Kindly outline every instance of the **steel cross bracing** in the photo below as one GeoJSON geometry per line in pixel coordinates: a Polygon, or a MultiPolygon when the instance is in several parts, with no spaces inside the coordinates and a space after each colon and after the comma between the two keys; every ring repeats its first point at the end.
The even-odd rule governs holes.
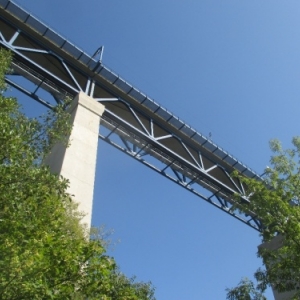
{"type": "Polygon", "coordinates": [[[99,61],[88,55],[11,1],[5,0],[0,0],[0,46],[13,52],[12,72],[6,77],[6,81],[12,86],[39,102],[51,108],[64,100],[67,96],[73,97],[82,91],[105,105],[105,111],[101,121],[99,137],[103,140],[210,203],[257,230],[261,230],[262,226],[259,220],[253,215],[246,215],[240,214],[235,205],[235,194],[239,194],[242,199],[248,201],[243,184],[237,179],[231,176],[232,171],[236,170],[248,177],[260,180],[259,176],[247,167],[216,145],[111,71],[99,61]],[[45,96],[45,91],[52,97],[45,96]]]}

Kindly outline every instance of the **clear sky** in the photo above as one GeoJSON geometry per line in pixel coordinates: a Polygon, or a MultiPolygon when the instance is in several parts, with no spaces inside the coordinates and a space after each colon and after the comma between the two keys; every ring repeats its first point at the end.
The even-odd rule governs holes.
{"type": "MultiPolygon", "coordinates": [[[[139,0],[117,1],[92,0],[88,1],[20,1],[18,3],[79,47],[91,54],[101,45],[105,46],[103,63],[207,137],[211,132],[213,141],[260,174],[268,164],[270,153],[267,142],[272,138],[279,138],[287,148],[293,136],[299,135],[300,54],[300,2],[296,0],[283,1],[273,0],[162,0],[143,1],[139,0]]],[[[146,281],[151,280],[156,288],[157,300],[167,300],[226,299],[225,288],[235,286],[244,275],[250,277],[261,263],[256,257],[256,249],[260,239],[257,232],[167,180],[108,145],[100,141],[97,168],[93,220],[93,226],[105,225],[107,229],[114,229],[113,241],[120,240],[110,252],[116,259],[124,273],[129,276],[136,275],[138,279],[146,281]]]]}

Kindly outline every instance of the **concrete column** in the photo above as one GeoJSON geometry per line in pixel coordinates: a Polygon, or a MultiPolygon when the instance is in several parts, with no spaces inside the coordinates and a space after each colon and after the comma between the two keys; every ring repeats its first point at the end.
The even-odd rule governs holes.
{"type": "MultiPolygon", "coordinates": [[[[258,248],[266,248],[266,249],[274,251],[282,247],[284,243],[284,237],[281,235],[279,235],[275,237],[269,242],[261,244],[258,248]]],[[[291,291],[279,293],[278,291],[273,288],[272,288],[275,300],[288,300],[292,299],[296,291],[291,291]]],[[[267,268],[269,267],[267,266],[266,266],[267,268]]]]}
{"type": "Polygon", "coordinates": [[[85,214],[82,223],[87,225],[89,229],[91,226],[93,195],[96,165],[98,138],[100,118],[104,111],[104,106],[82,92],[80,92],[73,101],[70,108],[73,126],[69,141],[70,145],[66,148],[64,145],[60,144],[55,145],[45,163],[49,165],[52,172],[61,175],[70,181],[70,185],[68,191],[73,197],[75,201],[79,203],[78,209],[85,214]]]}

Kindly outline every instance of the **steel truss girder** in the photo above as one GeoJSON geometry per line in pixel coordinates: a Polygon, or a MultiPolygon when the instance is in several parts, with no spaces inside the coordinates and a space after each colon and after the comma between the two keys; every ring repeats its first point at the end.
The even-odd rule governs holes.
{"type": "Polygon", "coordinates": [[[226,193],[225,189],[211,183],[203,173],[194,171],[185,164],[181,164],[181,158],[174,155],[167,156],[165,151],[161,151],[160,144],[157,149],[154,144],[149,142],[146,138],[142,139],[140,134],[137,135],[133,127],[130,131],[130,126],[121,126],[120,122],[116,122],[105,114],[100,123],[106,128],[105,133],[101,132],[99,135],[100,138],[153,170],[174,182],[201,198],[253,228],[257,230],[261,230],[261,223],[253,216],[241,214],[234,205],[233,194],[226,193]]]}
{"type": "MultiPolygon", "coordinates": [[[[133,87],[124,93],[118,76],[111,82],[106,81],[108,77],[100,76],[102,71],[108,72],[100,61],[95,61],[91,58],[86,60],[84,65],[80,59],[85,56],[90,58],[82,52],[76,59],[63,50],[68,41],[63,42],[60,47],[51,44],[44,36],[50,29],[46,28],[43,34],[36,32],[19,20],[15,19],[8,13],[0,7],[0,45],[5,48],[10,49],[14,54],[11,74],[7,76],[6,81],[11,85],[40,103],[51,108],[68,96],[73,97],[81,91],[85,92],[96,100],[104,104],[106,108],[100,124],[105,127],[106,132],[101,131],[99,137],[113,146],[203,199],[248,225],[257,230],[261,230],[261,222],[253,215],[241,215],[235,205],[234,194],[239,194],[244,201],[248,201],[244,186],[238,179],[231,176],[232,171],[236,169],[245,174],[256,175],[217,147],[213,147],[212,151],[208,150],[212,144],[203,137],[203,144],[196,144],[194,137],[197,133],[187,128],[184,132],[185,125],[175,128],[171,121],[176,118],[172,115],[167,115],[165,119],[161,117],[162,111],[160,105],[151,111],[151,105],[155,107],[155,103],[151,103],[147,97],[141,102],[133,101],[129,95],[137,92],[133,87]],[[34,84],[34,88],[29,89],[24,82],[19,83],[13,79],[20,76],[34,84]],[[48,92],[54,101],[46,100],[38,94],[42,90],[48,92]],[[214,153],[225,153],[222,158],[214,153]],[[192,132],[189,137],[185,132],[192,132]],[[148,102],[148,107],[142,104],[148,102]],[[234,162],[228,164],[229,160],[234,162]]],[[[12,1],[0,0],[0,6],[4,3],[6,8],[12,5],[12,1]]]]}

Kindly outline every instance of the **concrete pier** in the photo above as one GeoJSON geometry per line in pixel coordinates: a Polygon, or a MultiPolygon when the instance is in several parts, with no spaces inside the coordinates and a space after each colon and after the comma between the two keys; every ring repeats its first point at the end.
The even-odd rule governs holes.
{"type": "MultiPolygon", "coordinates": [[[[284,245],[284,237],[281,235],[277,235],[279,236],[274,237],[270,242],[261,244],[258,248],[266,248],[266,249],[274,251],[280,248],[284,245]]],[[[288,300],[292,299],[296,291],[291,291],[279,293],[278,291],[273,288],[272,288],[275,300],[288,300]]],[[[269,267],[267,266],[266,266],[267,268],[269,267]]]]}
{"type": "Polygon", "coordinates": [[[49,165],[52,172],[61,175],[70,181],[68,192],[72,195],[74,200],[79,203],[78,209],[85,214],[82,223],[87,225],[89,229],[91,225],[94,186],[96,166],[98,138],[100,119],[104,111],[105,107],[81,91],[75,98],[72,103],[70,109],[73,127],[69,140],[69,147],[59,144],[55,145],[51,153],[44,163],[49,165]]]}

